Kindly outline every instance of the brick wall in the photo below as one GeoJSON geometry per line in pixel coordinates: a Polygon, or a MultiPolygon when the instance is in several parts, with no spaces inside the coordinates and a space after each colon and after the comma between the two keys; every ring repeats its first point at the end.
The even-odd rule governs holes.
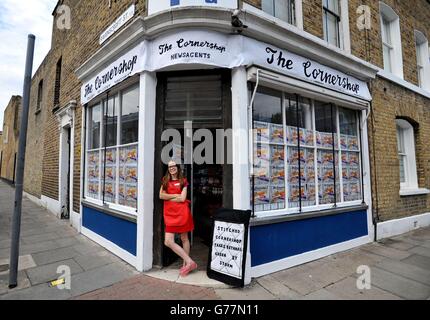
{"type": "Polygon", "coordinates": [[[12,96],[4,112],[4,120],[2,132],[1,159],[1,178],[5,179],[12,182],[15,178],[15,158],[18,152],[19,138],[20,119],[20,115],[22,110],[22,98],[19,96],[12,96]]]}
{"type": "MultiPolygon", "coordinates": [[[[131,4],[136,2],[136,16],[146,13],[146,6],[144,1],[134,1],[130,0],[112,1],[112,7],[108,8],[108,1],[77,1],[65,0],[61,3],[71,7],[71,30],[59,30],[56,26],[56,20],[54,16],[52,43],[52,48],[45,61],[45,65],[41,67],[32,82],[32,93],[36,93],[40,79],[44,78],[44,101],[42,115],[32,115],[34,124],[32,131],[38,130],[36,118],[41,116],[44,129],[44,137],[37,137],[44,142],[40,144],[33,139],[30,143],[33,153],[43,148],[43,159],[41,167],[41,194],[54,199],[58,199],[59,180],[59,130],[58,121],[51,111],[54,107],[54,93],[57,61],[62,57],[61,87],[59,101],[59,106],[62,107],[72,100],[79,102],[76,110],[75,127],[74,174],[73,181],[74,203],[73,208],[75,212],[79,212],[80,183],[81,177],[80,167],[81,151],[81,123],[82,107],[80,103],[80,89],[82,85],[75,75],[75,71],[100,48],[99,41],[100,34],[124,12],[131,4]]],[[[37,92],[36,96],[32,95],[32,108],[35,109],[37,92]]],[[[37,170],[37,165],[32,165],[29,171],[37,170]]],[[[28,191],[32,188],[27,183],[28,191]]],[[[39,181],[38,176],[34,180],[39,181]]],[[[36,189],[33,193],[38,194],[36,189]]]]}
{"type": "Polygon", "coordinates": [[[430,100],[386,80],[378,78],[373,84],[372,88],[373,102],[373,112],[369,120],[370,148],[370,155],[372,167],[372,188],[374,209],[382,221],[418,214],[430,212],[430,196],[426,195],[402,197],[399,195],[400,189],[399,160],[397,153],[396,117],[404,117],[412,120],[418,124],[415,134],[417,169],[419,188],[430,188],[430,150],[427,145],[430,137],[430,100]]]}

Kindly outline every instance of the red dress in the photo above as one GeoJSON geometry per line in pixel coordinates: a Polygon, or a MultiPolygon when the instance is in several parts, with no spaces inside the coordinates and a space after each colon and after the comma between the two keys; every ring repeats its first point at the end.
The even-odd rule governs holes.
{"type": "MultiPolygon", "coordinates": [[[[190,200],[181,203],[165,200],[164,203],[164,212],[165,232],[170,233],[184,233],[189,232],[194,230],[193,218],[191,214],[190,205],[190,200]]],[[[168,182],[167,194],[181,194],[182,192],[179,180],[172,180],[168,182]]],[[[184,187],[188,187],[188,183],[186,179],[184,179],[184,187]]]]}

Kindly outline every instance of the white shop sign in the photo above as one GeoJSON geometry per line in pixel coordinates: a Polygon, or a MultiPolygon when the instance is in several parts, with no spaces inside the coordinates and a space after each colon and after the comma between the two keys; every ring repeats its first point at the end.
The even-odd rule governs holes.
{"type": "Polygon", "coordinates": [[[82,86],[81,93],[81,102],[85,104],[99,94],[132,75],[144,71],[151,71],[155,72],[176,65],[206,65],[225,68],[231,68],[254,65],[273,70],[280,73],[325,87],[369,101],[372,99],[366,83],[354,77],[301,56],[265,43],[239,35],[228,35],[212,31],[191,31],[178,31],[173,34],[162,36],[151,41],[146,41],[127,53],[82,86]]]}
{"type": "Polygon", "coordinates": [[[111,36],[124,25],[134,16],[135,12],[135,3],[128,8],[126,12],[125,12],[111,25],[101,34],[99,41],[100,44],[104,43],[107,39],[111,36]]]}
{"type": "Polygon", "coordinates": [[[119,58],[88,81],[81,87],[81,103],[85,104],[98,95],[106,91],[113,86],[121,82],[131,76],[142,71],[143,71],[146,53],[145,42],[143,42],[119,58]]]}
{"type": "Polygon", "coordinates": [[[180,7],[195,6],[200,6],[217,7],[231,9],[237,9],[237,0],[148,0],[148,16],[162,11],[180,7]]]}
{"type": "Polygon", "coordinates": [[[211,270],[233,277],[240,279],[242,278],[243,268],[242,270],[244,251],[244,239],[245,231],[244,224],[229,223],[221,221],[215,221],[212,245],[211,270]]]}

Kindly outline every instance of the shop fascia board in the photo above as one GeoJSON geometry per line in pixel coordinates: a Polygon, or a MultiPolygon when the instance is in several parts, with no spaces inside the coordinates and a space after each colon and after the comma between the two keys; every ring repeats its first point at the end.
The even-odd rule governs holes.
{"type": "MultiPolygon", "coordinates": [[[[78,78],[83,81],[102,69],[106,64],[118,57],[140,41],[153,39],[163,34],[180,29],[193,28],[202,28],[229,34],[235,33],[238,29],[231,27],[231,10],[212,8],[180,8],[145,17],[140,16],[136,18],[127,26],[115,35],[111,39],[80,67],[75,71],[78,78]]],[[[278,25],[274,21],[245,10],[240,14],[240,19],[248,26],[241,34],[248,37],[277,46],[281,48],[314,60],[322,64],[336,69],[366,82],[375,78],[379,68],[356,57],[328,44],[323,40],[293,26],[278,25]]]]}

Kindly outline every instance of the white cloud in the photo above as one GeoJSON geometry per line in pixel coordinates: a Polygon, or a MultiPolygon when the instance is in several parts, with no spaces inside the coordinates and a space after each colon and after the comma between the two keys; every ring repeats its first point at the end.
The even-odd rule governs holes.
{"type": "Polygon", "coordinates": [[[2,130],[3,124],[3,113],[12,95],[22,95],[28,34],[34,34],[36,38],[33,71],[34,74],[48,52],[51,46],[52,24],[52,13],[58,0],[1,0],[0,3],[0,130],[2,130]]]}

